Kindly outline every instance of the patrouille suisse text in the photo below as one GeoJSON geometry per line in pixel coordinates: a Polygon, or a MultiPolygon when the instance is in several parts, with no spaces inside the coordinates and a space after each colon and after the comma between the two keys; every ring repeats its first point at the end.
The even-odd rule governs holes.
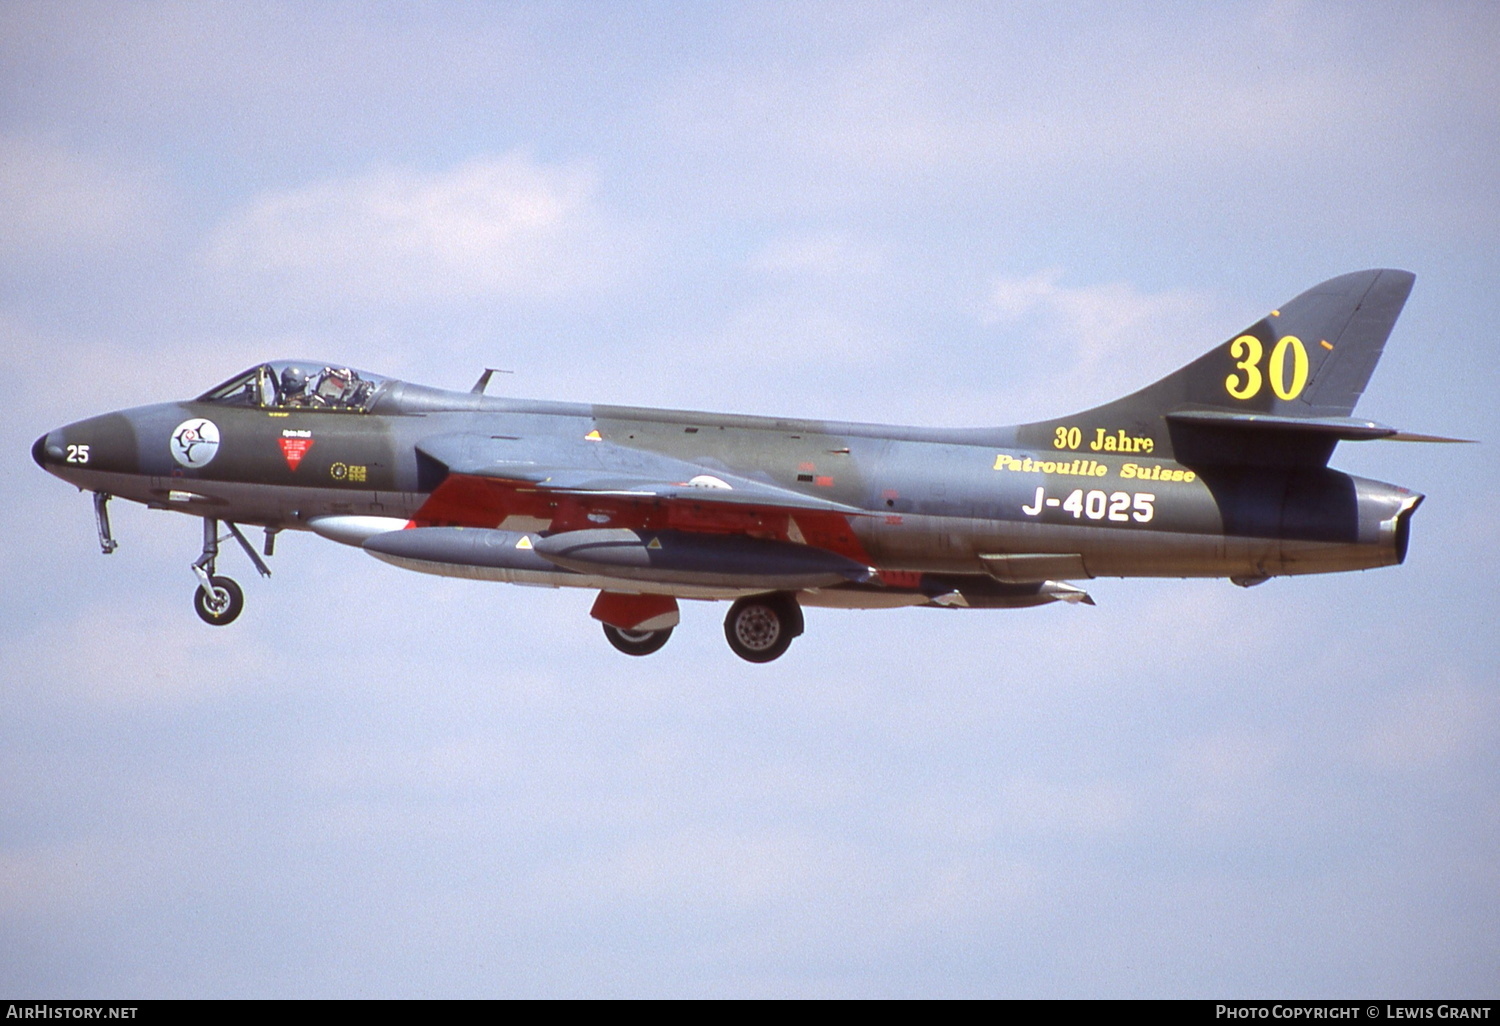
{"type": "MultiPolygon", "coordinates": [[[[1095,478],[1108,476],[1109,466],[1094,459],[1080,458],[1069,460],[1045,460],[997,453],[993,470],[1095,478]]],[[[1119,469],[1118,476],[1124,479],[1167,482],[1194,482],[1198,475],[1192,470],[1155,464],[1148,466],[1125,462],[1119,469]]]]}
{"type": "Polygon", "coordinates": [[[1108,466],[1091,459],[1074,459],[1070,461],[1037,460],[1029,457],[1019,458],[1005,454],[998,454],[993,469],[998,471],[1005,470],[1027,473],[1044,473],[1088,477],[1104,477],[1108,472],[1108,466]]]}

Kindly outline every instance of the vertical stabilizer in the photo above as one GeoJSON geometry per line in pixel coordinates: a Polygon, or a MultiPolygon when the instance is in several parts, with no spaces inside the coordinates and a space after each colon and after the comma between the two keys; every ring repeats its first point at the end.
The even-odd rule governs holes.
{"type": "Polygon", "coordinates": [[[1345,425],[1367,384],[1414,283],[1414,275],[1403,270],[1375,269],[1338,276],[1311,288],[1174,373],[1128,396],[1071,416],[1029,425],[1020,429],[1022,440],[1045,446],[1057,439],[1116,439],[1125,451],[1144,451],[1159,456],[1241,462],[1325,462],[1337,437],[1360,437],[1353,426],[1345,425]],[[1236,432],[1247,425],[1256,427],[1257,440],[1249,441],[1236,432]]]}

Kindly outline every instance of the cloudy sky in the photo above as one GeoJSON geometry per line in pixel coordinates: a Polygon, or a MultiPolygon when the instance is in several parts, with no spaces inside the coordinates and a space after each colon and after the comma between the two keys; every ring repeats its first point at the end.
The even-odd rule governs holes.
{"type": "Polygon", "coordinates": [[[1500,252],[1500,13],[1493,4],[910,4],[906,3],[86,4],[0,4],[0,992],[31,996],[949,995],[954,996],[1496,996],[1500,947],[1500,690],[1497,680],[1500,252]],[[1323,278],[1376,265],[1412,269],[1418,282],[1359,413],[1403,428],[1483,439],[1479,446],[1342,445],[1335,466],[1428,493],[1405,567],[1238,589],[1223,581],[1091,581],[1099,605],[985,613],[809,611],[808,632],[779,663],[751,667],[723,646],[721,605],[689,604],[670,646],[647,660],[618,656],[586,615],[593,596],[411,575],[310,535],[283,536],[267,582],[232,551],[220,564],[247,586],[248,610],[231,629],[204,628],[190,610],[198,522],[116,503],[117,553],[99,556],[88,500],[35,468],[28,447],[45,430],[103,410],[190,396],[260,359],[302,355],[462,389],[487,365],[513,370],[491,389],[524,396],[939,425],[999,424],[1076,410],[1149,383],[1323,278]]]}

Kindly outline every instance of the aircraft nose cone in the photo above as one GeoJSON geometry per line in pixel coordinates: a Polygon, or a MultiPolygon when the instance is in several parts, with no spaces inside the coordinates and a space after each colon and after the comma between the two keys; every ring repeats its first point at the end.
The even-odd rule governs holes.
{"type": "Polygon", "coordinates": [[[47,439],[49,435],[40,436],[33,445],[31,451],[33,458],[39,467],[46,469],[45,453],[47,439]]]}

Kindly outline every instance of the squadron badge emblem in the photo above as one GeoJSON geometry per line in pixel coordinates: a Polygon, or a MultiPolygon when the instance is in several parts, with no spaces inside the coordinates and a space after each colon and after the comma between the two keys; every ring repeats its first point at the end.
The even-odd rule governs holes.
{"type": "Polygon", "coordinates": [[[182,423],[172,432],[169,443],[172,456],[179,465],[192,469],[201,468],[213,460],[219,447],[220,437],[218,428],[211,420],[196,418],[182,423]]]}

